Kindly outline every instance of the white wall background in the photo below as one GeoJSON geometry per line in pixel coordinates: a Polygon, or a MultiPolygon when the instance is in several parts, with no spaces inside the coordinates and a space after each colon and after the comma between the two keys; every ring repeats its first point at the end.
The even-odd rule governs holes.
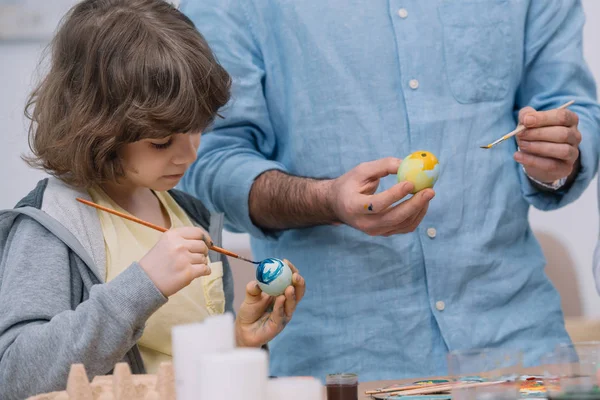
{"type": "MultiPolygon", "coordinates": [[[[541,242],[549,262],[547,270],[562,295],[565,314],[569,317],[583,316],[600,318],[600,298],[596,291],[592,274],[592,257],[598,234],[598,215],[596,185],[596,179],[577,202],[560,210],[546,213],[532,210],[530,218],[536,234],[541,242]]],[[[27,167],[18,156],[28,150],[27,144],[26,125],[22,112],[26,97],[37,77],[35,73],[45,43],[37,42],[0,41],[0,208],[12,207],[44,175],[27,167]]],[[[600,35],[600,0],[583,0],[588,20],[585,30],[584,45],[585,55],[596,78],[600,83],[600,47],[597,42],[600,35]]],[[[244,263],[233,261],[236,284],[237,304],[242,300],[243,287],[252,277],[253,269],[244,263]]],[[[226,233],[224,246],[239,253],[250,254],[248,236],[226,233]]],[[[71,0],[61,0],[61,4],[71,0]]]]}

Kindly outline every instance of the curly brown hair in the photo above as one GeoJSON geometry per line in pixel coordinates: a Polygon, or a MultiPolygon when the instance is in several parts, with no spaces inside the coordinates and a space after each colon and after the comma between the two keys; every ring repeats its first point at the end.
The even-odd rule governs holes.
{"type": "Polygon", "coordinates": [[[65,17],[51,44],[51,62],[49,72],[30,96],[24,113],[31,121],[29,129],[29,145],[33,154],[22,158],[32,166],[42,169],[70,184],[83,187],[105,182],[115,182],[125,174],[118,155],[123,145],[147,138],[163,138],[176,133],[200,132],[208,127],[230,97],[231,78],[215,58],[207,43],[189,18],[167,2],[159,0],[84,0],[72,8],[65,17]]]}

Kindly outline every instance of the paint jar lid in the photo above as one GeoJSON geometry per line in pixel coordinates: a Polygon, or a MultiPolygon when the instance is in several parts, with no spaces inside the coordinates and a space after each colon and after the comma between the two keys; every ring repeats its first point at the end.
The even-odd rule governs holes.
{"type": "Polygon", "coordinates": [[[330,386],[333,385],[358,385],[358,375],[353,373],[338,373],[336,374],[331,374],[327,375],[326,380],[326,385],[330,386]]]}

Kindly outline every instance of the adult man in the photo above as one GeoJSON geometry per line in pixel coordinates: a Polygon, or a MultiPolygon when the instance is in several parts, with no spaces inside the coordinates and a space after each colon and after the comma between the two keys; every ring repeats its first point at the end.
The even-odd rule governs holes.
{"type": "Polygon", "coordinates": [[[308,293],[288,329],[272,345],[272,374],[323,374],[342,371],[357,372],[362,380],[445,374],[447,352],[454,349],[481,347],[521,348],[525,353],[525,364],[532,364],[559,342],[568,341],[558,295],[544,273],[545,259],[527,221],[529,205],[550,211],[577,199],[597,171],[599,112],[595,99],[595,84],[581,56],[583,12],[579,1],[457,1],[415,0],[363,1],[187,0],[182,8],[199,26],[221,62],[234,78],[233,100],[202,144],[199,160],[185,179],[185,188],[225,215],[231,230],[250,232],[255,257],[284,256],[294,261],[307,277],[308,293]],[[409,183],[394,184],[398,159],[416,150],[428,150],[439,158],[443,170],[434,192],[428,189],[397,205],[412,189],[409,183]],[[478,148],[514,129],[517,116],[528,128],[526,132],[489,150],[478,148]],[[536,112],[555,108],[572,99],[577,102],[568,110],[536,112]],[[379,182],[380,193],[372,195],[379,182]]]}

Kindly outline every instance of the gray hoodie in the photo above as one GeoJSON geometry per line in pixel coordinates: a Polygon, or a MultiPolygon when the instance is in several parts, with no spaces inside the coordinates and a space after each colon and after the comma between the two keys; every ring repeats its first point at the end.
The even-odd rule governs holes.
{"type": "MultiPolygon", "coordinates": [[[[97,211],[76,201],[76,197],[90,198],[87,192],[74,189],[55,178],[43,179],[14,209],[0,211],[0,400],[22,399],[36,394],[64,389],[71,364],[83,362],[91,380],[93,376],[110,373],[116,362],[128,361],[133,373],[145,373],[144,366],[136,343],[142,335],[146,320],[167,301],[136,261],[112,281],[105,283],[105,250],[103,236],[97,211]]],[[[222,215],[211,215],[199,200],[173,189],[170,193],[196,224],[207,229],[216,245],[221,245],[222,227],[222,215]]],[[[226,299],[226,311],[233,311],[233,284],[231,272],[226,256],[210,251],[211,261],[223,261],[223,282],[226,299]]]]}

